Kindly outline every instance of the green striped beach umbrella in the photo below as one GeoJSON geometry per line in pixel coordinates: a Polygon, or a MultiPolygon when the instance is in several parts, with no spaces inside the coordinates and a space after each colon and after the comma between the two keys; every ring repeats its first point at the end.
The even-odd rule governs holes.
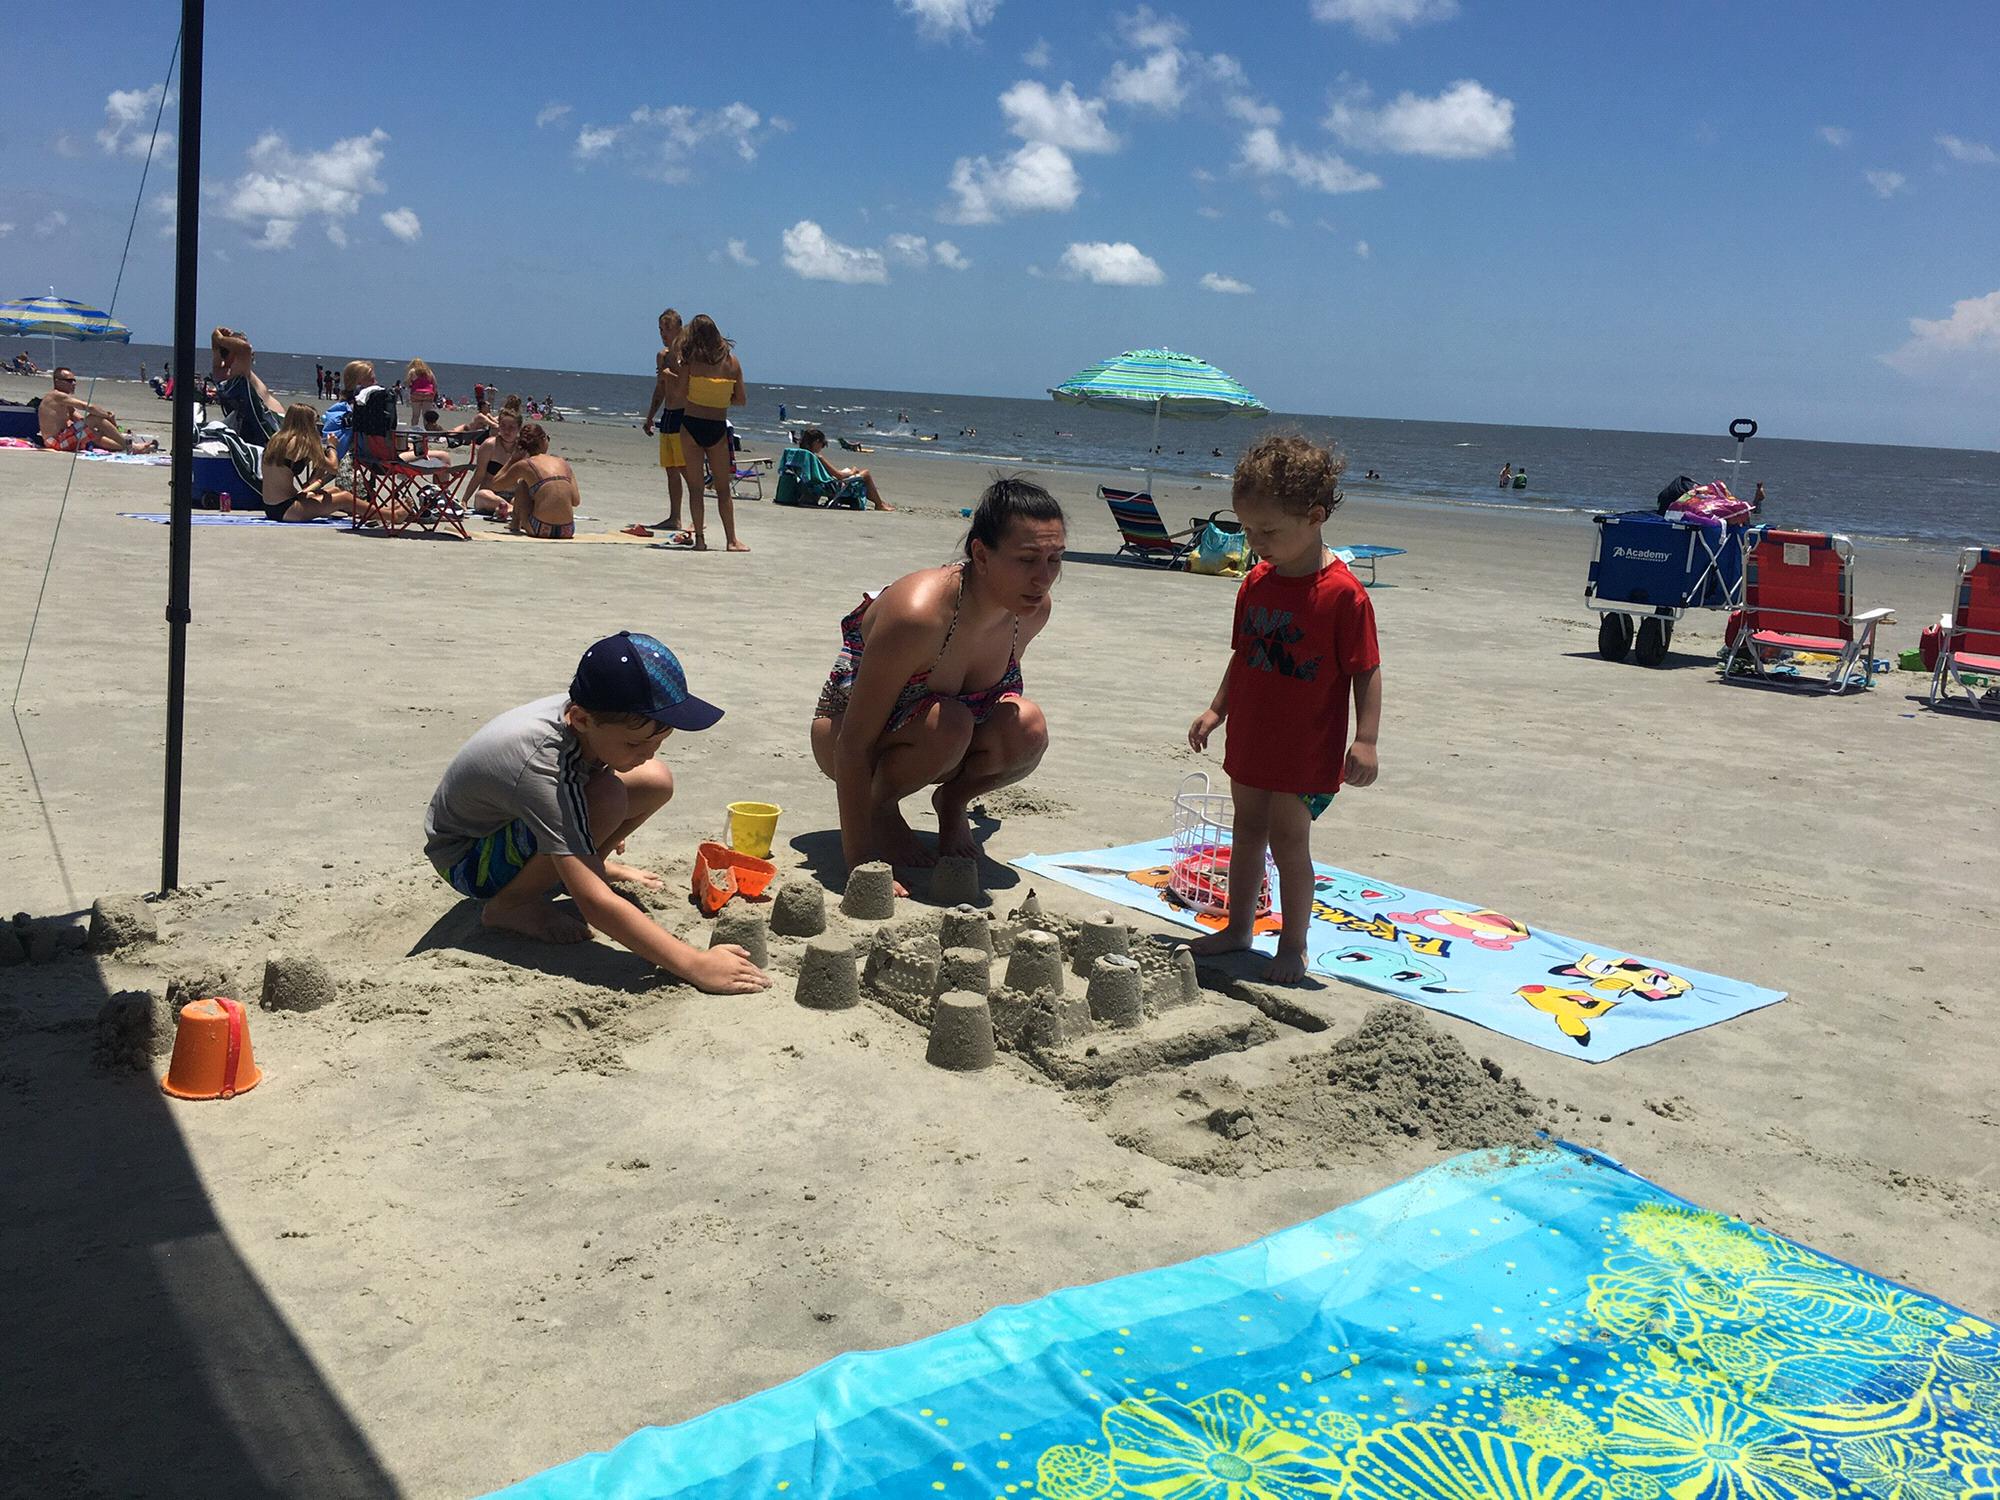
{"type": "MultiPolygon", "coordinates": [[[[1154,419],[1152,447],[1157,448],[1159,419],[1208,419],[1236,413],[1257,417],[1268,415],[1268,408],[1228,374],[1198,358],[1162,348],[1129,351],[1091,366],[1048,391],[1055,400],[1102,410],[1124,412],[1151,412],[1154,419]]],[[[1147,491],[1153,490],[1153,474],[1149,452],[1147,491]]]]}
{"type": "Polygon", "coordinates": [[[0,334],[12,335],[45,336],[51,339],[51,364],[55,363],[53,341],[58,338],[78,342],[130,342],[131,330],[105,312],[52,295],[0,302],[0,334]]]}

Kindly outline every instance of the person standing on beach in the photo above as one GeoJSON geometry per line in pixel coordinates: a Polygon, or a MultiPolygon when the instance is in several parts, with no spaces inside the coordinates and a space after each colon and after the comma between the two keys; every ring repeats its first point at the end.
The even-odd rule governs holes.
{"type": "Polygon", "coordinates": [[[1043,488],[1021,478],[996,480],[981,496],[959,561],[907,575],[879,593],[867,595],[841,622],[841,647],[815,708],[810,740],[816,763],[836,787],[842,850],[848,869],[876,858],[916,869],[932,866],[939,857],[977,857],[980,851],[967,816],[973,798],[1026,778],[1039,763],[1049,743],[1046,718],[1025,695],[1020,658],[1048,622],[1066,543],[1066,521],[1059,503],[1043,488]],[[929,786],[938,821],[936,853],[922,847],[899,809],[902,799],[929,786]]]}
{"type": "Polygon", "coordinates": [[[658,430],[659,465],[666,472],[669,495],[669,514],[655,528],[676,531],[681,530],[685,463],[681,433],[684,412],[673,404],[681,361],[684,333],[683,322],[676,309],[668,308],[659,315],[658,325],[661,347],[656,355],[656,378],[642,430],[651,436],[655,431],[655,412],[659,414],[658,430]]]}
{"type": "Polygon", "coordinates": [[[683,408],[682,445],[696,550],[705,549],[703,461],[712,475],[728,552],[750,551],[736,535],[732,486],[734,466],[729,443],[728,408],[748,405],[741,366],[712,317],[699,313],[687,327],[680,370],[675,383],[675,404],[683,408]]]}
{"type": "Polygon", "coordinates": [[[1234,810],[1226,927],[1190,945],[1200,955],[1245,950],[1254,938],[1267,846],[1278,868],[1282,925],[1268,980],[1291,984],[1303,978],[1314,885],[1310,830],[1343,785],[1366,786],[1376,781],[1381,710],[1380,659],[1372,607],[1363,585],[1324,545],[1321,528],[1341,500],[1342,457],[1300,436],[1279,434],[1258,440],[1238,461],[1232,482],[1232,501],[1251,548],[1262,559],[1241,584],[1235,607],[1230,661],[1213,701],[1189,726],[1188,744],[1199,753],[1225,719],[1229,722],[1225,758],[1234,810]],[[1352,745],[1348,741],[1350,693],[1355,719],[1352,745]]]}

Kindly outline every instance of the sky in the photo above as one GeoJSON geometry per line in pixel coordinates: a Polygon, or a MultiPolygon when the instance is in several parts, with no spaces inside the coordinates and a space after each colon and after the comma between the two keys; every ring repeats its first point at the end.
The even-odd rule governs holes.
{"type": "MultiPolygon", "coordinates": [[[[1770,436],[1995,449],[2000,438],[2000,35],[1991,5],[1577,0],[1259,0],[1154,6],[1021,0],[754,0],[696,9],[627,3],[338,9],[209,0],[202,158],[200,327],[228,323],[272,350],[649,374],[661,307],[714,315],[753,380],[1027,397],[1116,350],[1165,345],[1213,360],[1282,412],[1643,430],[1714,431],[1747,414],[1770,436]]],[[[0,297],[57,292],[116,310],[145,342],[170,333],[174,218],[172,143],[163,137],[139,192],[179,13],[170,0],[99,0],[89,50],[30,82],[16,69],[0,148],[0,297]]]]}

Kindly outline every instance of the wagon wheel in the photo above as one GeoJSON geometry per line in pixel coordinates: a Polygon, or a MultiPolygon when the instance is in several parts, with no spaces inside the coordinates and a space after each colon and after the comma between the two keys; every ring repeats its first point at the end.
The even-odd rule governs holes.
{"type": "Polygon", "coordinates": [[[1633,626],[1630,616],[1621,613],[1607,612],[1601,618],[1598,641],[1598,649],[1601,656],[1608,661],[1622,661],[1631,647],[1633,636],[1633,626]]]}
{"type": "Polygon", "coordinates": [[[1671,639],[1673,624],[1672,620],[1659,617],[1650,617],[1640,622],[1634,658],[1641,666],[1658,667],[1665,659],[1671,639]]]}

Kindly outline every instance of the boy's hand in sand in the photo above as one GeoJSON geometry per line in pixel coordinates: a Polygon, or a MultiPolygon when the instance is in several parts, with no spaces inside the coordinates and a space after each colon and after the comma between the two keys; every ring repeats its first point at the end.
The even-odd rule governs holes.
{"type": "Polygon", "coordinates": [[[606,882],[627,884],[651,890],[660,890],[663,885],[662,878],[654,872],[607,860],[603,865],[606,882]]]}
{"type": "Polygon", "coordinates": [[[1377,780],[1379,766],[1377,748],[1372,742],[1356,741],[1350,748],[1346,758],[1343,779],[1345,784],[1360,787],[1369,786],[1377,780]]]}
{"type": "Polygon", "coordinates": [[[1192,749],[1198,752],[1204,751],[1212,734],[1223,723],[1223,716],[1212,708],[1204,710],[1193,722],[1188,733],[1188,741],[1192,749]]]}
{"type": "Polygon", "coordinates": [[[769,987],[771,979],[750,960],[747,950],[738,945],[725,944],[699,953],[684,963],[682,977],[704,992],[714,994],[740,994],[756,992],[769,987]]]}

